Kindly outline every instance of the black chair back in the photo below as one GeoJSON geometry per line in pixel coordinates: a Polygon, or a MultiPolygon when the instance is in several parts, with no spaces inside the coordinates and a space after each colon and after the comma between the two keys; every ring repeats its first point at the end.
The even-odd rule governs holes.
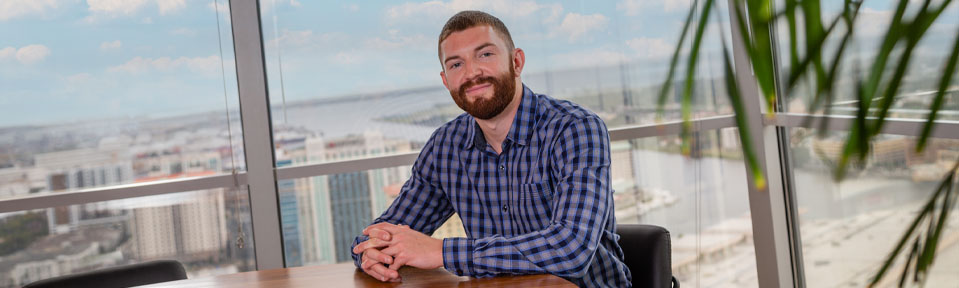
{"type": "Polygon", "coordinates": [[[624,253],[624,261],[631,273],[633,287],[644,287],[679,288],[679,282],[672,276],[671,267],[671,259],[670,236],[668,230],[658,226],[633,224],[618,224],[616,233],[621,236],[619,243],[624,253]]]}
{"type": "Polygon", "coordinates": [[[69,287],[84,288],[88,287],[107,288],[116,288],[137,286],[178,280],[187,279],[184,267],[178,262],[174,260],[161,260],[108,268],[87,272],[56,277],[38,281],[25,285],[24,288],[38,288],[69,287]]]}

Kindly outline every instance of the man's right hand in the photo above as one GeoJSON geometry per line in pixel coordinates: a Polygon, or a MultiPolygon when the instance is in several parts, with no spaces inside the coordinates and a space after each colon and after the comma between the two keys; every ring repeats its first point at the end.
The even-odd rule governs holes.
{"type": "Polygon", "coordinates": [[[397,282],[401,280],[397,271],[387,268],[384,264],[388,265],[393,263],[392,257],[380,251],[388,245],[392,235],[385,231],[377,228],[373,228],[368,230],[369,239],[356,245],[353,250],[354,253],[361,253],[361,269],[369,275],[381,281],[397,282]]]}

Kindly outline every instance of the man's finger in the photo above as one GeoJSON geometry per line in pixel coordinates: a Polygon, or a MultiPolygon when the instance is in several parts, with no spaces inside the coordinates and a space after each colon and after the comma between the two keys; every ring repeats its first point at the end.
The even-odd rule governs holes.
{"type": "Polygon", "coordinates": [[[381,278],[377,278],[384,282],[399,277],[399,273],[396,271],[391,270],[387,268],[381,264],[376,264],[371,267],[371,270],[381,275],[381,278]]]}
{"type": "Polygon", "coordinates": [[[352,251],[357,254],[369,249],[374,248],[379,248],[384,247],[389,245],[389,242],[376,238],[371,238],[368,240],[360,243],[355,246],[352,251]]]}
{"type": "Polygon", "coordinates": [[[397,255],[398,255],[398,253],[402,252],[400,248],[396,246],[390,246],[382,250],[376,251],[380,253],[380,254],[384,254],[393,257],[397,255]]]}
{"type": "Polygon", "coordinates": [[[377,238],[384,241],[389,241],[392,239],[392,235],[388,232],[382,229],[378,228],[372,228],[368,231],[370,239],[371,238],[377,238]]]}
{"type": "Polygon", "coordinates": [[[410,229],[412,229],[407,226],[404,227],[399,225],[391,225],[387,226],[383,226],[377,227],[375,228],[383,230],[391,234],[394,234],[399,233],[406,230],[410,229]]]}
{"type": "Polygon", "coordinates": [[[385,268],[386,267],[381,264],[378,263],[366,269],[363,269],[364,272],[380,281],[387,281],[383,279],[389,279],[390,277],[381,273],[379,269],[375,269],[373,268],[377,266],[385,268]]]}
{"type": "Polygon", "coordinates": [[[375,261],[378,262],[388,264],[392,264],[394,261],[393,257],[378,250],[374,249],[369,249],[364,252],[364,255],[370,259],[375,261]]]}
{"type": "Polygon", "coordinates": [[[381,229],[384,227],[395,227],[396,225],[390,223],[384,222],[380,222],[382,223],[377,223],[366,227],[363,231],[363,235],[365,235],[369,236],[369,231],[372,229],[377,228],[381,229]]]}
{"type": "Polygon", "coordinates": [[[398,257],[394,262],[393,264],[392,264],[388,267],[390,270],[397,271],[404,265],[407,263],[407,259],[404,257],[398,257]]]}
{"type": "Polygon", "coordinates": [[[362,269],[364,272],[374,278],[379,280],[384,278],[386,277],[376,272],[371,269],[362,269]]]}

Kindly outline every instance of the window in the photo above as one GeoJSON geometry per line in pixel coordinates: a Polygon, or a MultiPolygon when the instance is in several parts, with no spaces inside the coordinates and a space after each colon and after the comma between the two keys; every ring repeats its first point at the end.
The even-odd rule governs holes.
{"type": "Polygon", "coordinates": [[[0,267],[0,287],[20,287],[28,283],[47,278],[121,265],[160,259],[175,259],[185,265],[189,279],[193,278],[252,270],[255,266],[248,190],[244,187],[240,189],[217,189],[152,196],[45,209],[0,214],[0,267]],[[242,230],[245,245],[241,248],[235,244],[242,230]],[[95,218],[84,217],[95,213],[95,218]]]}
{"type": "MultiPolygon", "coordinates": [[[[0,14],[0,116],[0,201],[41,196],[128,184],[151,184],[160,180],[209,176],[244,169],[231,24],[225,0],[201,2],[187,1],[121,1],[116,3],[100,1],[4,1],[0,14]]],[[[0,247],[0,287],[20,286],[34,280],[145,260],[172,257],[185,263],[190,277],[253,270],[252,231],[246,226],[246,249],[233,249],[238,223],[250,224],[246,187],[239,197],[233,189],[217,189],[13,212],[0,214],[0,247]],[[242,202],[229,201],[242,196],[242,202]]]]}
{"type": "MultiPolygon", "coordinates": [[[[389,154],[416,152],[437,127],[463,113],[453,102],[439,75],[441,68],[437,57],[437,38],[444,22],[458,10],[479,9],[492,13],[506,23],[517,47],[524,49],[527,59],[522,81],[535,92],[573,101],[586,107],[601,116],[609,127],[656,123],[656,100],[689,4],[667,2],[656,4],[634,1],[585,3],[517,1],[496,1],[463,6],[455,2],[357,3],[313,3],[269,0],[261,4],[262,23],[274,136],[278,151],[284,149],[285,141],[303,138],[335,145],[366,141],[361,150],[348,151],[348,155],[371,154],[381,150],[389,154]]],[[[697,78],[693,108],[694,118],[731,114],[722,79],[719,39],[711,35],[727,35],[716,25],[711,25],[703,50],[704,66],[697,78]]],[[[664,120],[679,120],[679,101],[682,84],[669,93],[664,120]]],[[[336,157],[311,159],[303,164],[336,161],[336,157]]]]}
{"type": "MultiPolygon", "coordinates": [[[[346,262],[351,262],[351,246],[355,237],[362,234],[362,230],[384,211],[396,197],[410,174],[410,165],[378,169],[287,180],[280,180],[278,184],[285,260],[288,267],[346,262]]],[[[462,234],[462,223],[457,227],[448,227],[450,223],[434,233],[434,237],[462,234]]]]}
{"type": "MultiPolygon", "coordinates": [[[[890,114],[891,118],[918,118],[925,119],[935,94],[959,24],[959,9],[953,6],[943,12],[916,47],[904,80],[896,94],[896,103],[891,107],[890,114]]],[[[837,76],[833,102],[827,104],[832,115],[855,115],[858,103],[855,96],[857,89],[856,75],[867,76],[882,42],[891,18],[895,11],[898,1],[864,1],[855,25],[856,32],[847,48],[837,76]]],[[[797,85],[797,89],[790,94],[785,110],[792,113],[808,113],[813,100],[812,89],[814,82],[804,82],[797,85]]],[[[783,67],[782,71],[788,71],[789,36],[787,25],[781,24],[777,33],[783,67]]],[[[842,23],[827,41],[823,54],[830,60],[838,49],[842,34],[846,29],[842,23]]],[[[824,23],[828,23],[842,11],[843,1],[825,1],[822,5],[824,23]]],[[[940,112],[938,119],[945,120],[959,120],[959,103],[955,101],[947,101],[940,112]]],[[[889,76],[894,73],[897,62],[891,61],[887,65],[885,75],[889,76]]],[[[955,99],[959,94],[959,89],[951,87],[945,99],[955,99]]],[[[901,53],[905,45],[900,45],[893,53],[901,53]]],[[[904,19],[911,19],[915,13],[909,12],[904,19]]],[[[798,25],[799,35],[804,34],[802,25],[798,25]]],[[[959,78],[956,74],[951,83],[956,83],[959,78]]]]}
{"type": "Polygon", "coordinates": [[[224,3],[213,5],[182,1],[169,4],[135,1],[113,6],[91,1],[55,5],[35,4],[36,10],[11,8],[0,17],[4,30],[0,45],[0,116],[0,199],[39,192],[55,192],[229,172],[235,166],[243,170],[241,129],[237,109],[237,89],[229,18],[224,3]],[[211,165],[183,170],[184,164],[194,160],[210,161],[211,165]]]}
{"type": "MultiPolygon", "coordinates": [[[[825,285],[860,286],[867,284],[894,246],[907,225],[916,216],[917,210],[928,198],[948,171],[959,157],[959,140],[947,139],[933,139],[922,154],[914,154],[914,137],[882,134],[870,144],[873,152],[868,156],[868,162],[851,169],[845,180],[839,183],[834,182],[830,163],[835,161],[846,137],[847,132],[829,132],[825,138],[816,137],[817,131],[803,128],[789,129],[791,137],[790,152],[793,156],[793,165],[805,274],[808,287],[816,287],[825,285]]],[[[955,244],[957,223],[950,220],[936,257],[936,264],[928,279],[928,287],[948,287],[958,279],[954,269],[958,263],[952,255],[959,255],[959,250],[955,244]]],[[[886,278],[888,286],[894,286],[902,267],[894,265],[891,271],[895,276],[886,278]]]]}
{"type": "Polygon", "coordinates": [[[612,159],[611,176],[615,192],[616,218],[619,224],[650,224],[664,227],[670,231],[673,275],[684,285],[695,287],[757,287],[758,283],[745,167],[737,128],[727,128],[701,132],[694,135],[690,158],[680,154],[681,139],[676,136],[653,137],[614,142],[611,146],[612,159]]]}

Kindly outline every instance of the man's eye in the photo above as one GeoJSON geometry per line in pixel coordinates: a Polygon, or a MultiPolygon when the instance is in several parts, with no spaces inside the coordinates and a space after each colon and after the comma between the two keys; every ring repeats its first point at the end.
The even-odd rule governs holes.
{"type": "Polygon", "coordinates": [[[455,68],[457,68],[461,66],[461,63],[453,63],[455,64],[451,64],[449,67],[450,69],[455,68]]]}
{"type": "Polygon", "coordinates": [[[493,53],[491,52],[485,52],[481,54],[481,57],[488,57],[493,55],[493,53]]]}

